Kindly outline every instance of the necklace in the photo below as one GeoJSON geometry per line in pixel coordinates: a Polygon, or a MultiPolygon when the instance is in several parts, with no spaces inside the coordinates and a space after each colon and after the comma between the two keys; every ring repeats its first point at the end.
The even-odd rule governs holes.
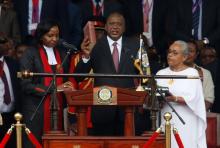
{"type": "Polygon", "coordinates": [[[172,85],[174,83],[174,79],[169,79],[168,82],[169,85],[172,85]]]}

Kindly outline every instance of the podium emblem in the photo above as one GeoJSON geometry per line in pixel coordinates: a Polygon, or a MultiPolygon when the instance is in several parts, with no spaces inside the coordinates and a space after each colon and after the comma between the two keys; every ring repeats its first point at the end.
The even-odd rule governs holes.
{"type": "Polygon", "coordinates": [[[105,88],[101,89],[98,93],[98,97],[103,101],[107,101],[112,98],[112,94],[111,90],[107,88],[105,88]]]}
{"type": "Polygon", "coordinates": [[[95,105],[116,105],[117,103],[117,89],[111,87],[105,86],[101,86],[103,87],[97,87],[93,89],[93,94],[94,98],[93,103],[95,105]]]}

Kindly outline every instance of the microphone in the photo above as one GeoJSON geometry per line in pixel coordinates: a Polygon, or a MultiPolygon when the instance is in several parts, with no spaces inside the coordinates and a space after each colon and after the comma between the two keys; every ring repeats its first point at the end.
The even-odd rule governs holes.
{"type": "Polygon", "coordinates": [[[72,44],[67,43],[64,39],[59,39],[58,44],[59,45],[61,45],[66,48],[70,50],[73,50],[74,52],[78,52],[78,50],[76,46],[72,44]]]}

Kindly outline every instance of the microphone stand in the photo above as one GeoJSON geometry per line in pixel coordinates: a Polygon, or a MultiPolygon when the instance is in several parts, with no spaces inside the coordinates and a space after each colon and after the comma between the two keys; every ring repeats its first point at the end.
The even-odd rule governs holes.
{"type": "MultiPolygon", "coordinates": [[[[166,103],[172,110],[172,113],[173,111],[182,123],[184,125],[185,125],[185,121],[183,119],[174,108],[170,102],[166,100],[168,99],[165,98],[165,96],[161,91],[160,89],[156,89],[156,90],[160,95],[162,99],[162,101],[166,103]]],[[[154,79],[154,76],[151,77],[154,79]]]]}
{"type": "MultiPolygon", "coordinates": [[[[53,74],[52,80],[49,85],[40,102],[32,115],[30,120],[32,121],[34,118],[36,114],[46,97],[51,89],[53,89],[51,97],[50,105],[50,109],[51,113],[50,111],[51,116],[50,120],[51,128],[52,131],[56,131],[58,129],[57,124],[58,126],[58,110],[60,109],[59,107],[59,103],[57,99],[57,95],[56,82],[56,76],[57,78],[56,70],[53,74]]],[[[63,67],[63,66],[71,52],[71,49],[67,49],[69,50],[65,53],[67,53],[64,58],[61,64],[58,68],[58,69],[63,67]]]]}
{"type": "MultiPolygon", "coordinates": [[[[159,108],[160,104],[159,106],[160,103],[156,95],[157,91],[159,93],[163,100],[161,101],[164,101],[172,110],[172,112],[174,112],[182,123],[185,124],[184,120],[181,117],[174,108],[171,104],[171,103],[167,101],[163,93],[160,88],[157,87],[157,82],[156,84],[155,76],[152,75],[150,79],[149,80],[149,84],[150,88],[149,95],[150,97],[145,99],[146,108],[150,110],[150,114],[151,120],[152,125],[151,130],[154,131],[156,130],[156,116],[158,115],[156,115],[159,110],[160,112],[160,106],[159,108]]],[[[160,119],[159,122],[160,124],[160,119]]]]}
{"type": "Polygon", "coordinates": [[[55,70],[53,77],[51,78],[53,78],[51,82],[53,87],[53,91],[51,95],[50,108],[50,117],[51,115],[50,122],[51,125],[52,131],[56,131],[58,129],[57,124],[58,126],[58,110],[60,109],[59,107],[59,103],[57,99],[57,95],[56,82],[56,72],[55,70]]]}
{"type": "Polygon", "coordinates": [[[149,85],[151,89],[150,90],[150,97],[148,99],[146,98],[147,107],[150,111],[151,125],[152,123],[151,130],[154,131],[156,130],[156,125],[157,113],[160,109],[159,108],[159,102],[157,98],[156,93],[157,89],[156,82],[153,76],[149,79],[149,85]]]}

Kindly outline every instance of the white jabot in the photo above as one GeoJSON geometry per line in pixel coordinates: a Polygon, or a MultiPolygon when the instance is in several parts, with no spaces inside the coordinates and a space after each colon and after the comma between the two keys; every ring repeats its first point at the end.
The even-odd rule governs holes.
{"type": "Polygon", "coordinates": [[[11,79],[8,66],[4,60],[4,57],[2,57],[1,56],[0,61],[4,61],[3,64],[3,69],[6,75],[7,80],[8,84],[11,97],[11,101],[10,104],[6,105],[4,102],[4,98],[3,95],[5,92],[5,88],[4,84],[2,80],[2,78],[0,78],[0,113],[10,112],[13,111],[14,107],[14,95],[12,87],[11,79]]]}
{"type": "Polygon", "coordinates": [[[55,55],[53,48],[48,47],[44,46],[43,46],[46,51],[48,59],[49,66],[50,65],[56,65],[57,63],[55,55]]]}

